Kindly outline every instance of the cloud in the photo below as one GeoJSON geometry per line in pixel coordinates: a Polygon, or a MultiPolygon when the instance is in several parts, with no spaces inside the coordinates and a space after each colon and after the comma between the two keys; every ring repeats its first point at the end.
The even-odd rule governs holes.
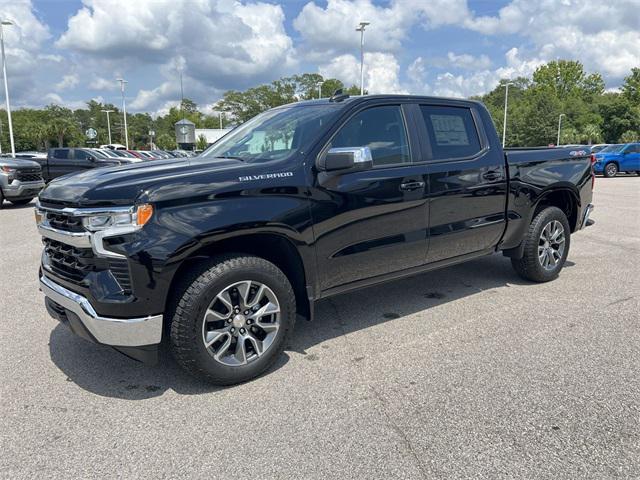
{"type": "Polygon", "coordinates": [[[613,2],[603,2],[599,0],[548,0],[537,2],[526,0],[513,0],[509,4],[499,10],[498,15],[469,18],[462,24],[467,28],[488,35],[506,35],[517,34],[529,40],[535,56],[550,60],[560,57],[581,60],[588,70],[597,70],[608,76],[619,79],[626,75],[632,67],[640,65],[640,23],[639,4],[637,0],[617,0],[613,2]]]}
{"type": "Polygon", "coordinates": [[[118,84],[115,78],[113,79],[107,79],[96,75],[88,85],[90,89],[95,90],[107,90],[112,91],[118,89],[118,84]]]}
{"type": "MultiPolygon", "coordinates": [[[[399,93],[406,93],[406,90],[401,86],[399,78],[400,71],[400,67],[394,55],[385,53],[365,53],[365,67],[364,71],[365,85],[365,89],[372,94],[384,93],[388,94],[399,93]]],[[[354,55],[343,55],[333,59],[332,61],[319,67],[320,74],[327,78],[337,78],[348,86],[353,85],[360,85],[360,61],[354,55]]]]}
{"type": "Polygon", "coordinates": [[[77,74],[69,74],[63,76],[62,80],[55,85],[55,90],[62,90],[69,89],[73,88],[79,84],[79,78],[77,74]]]}
{"type": "Polygon", "coordinates": [[[179,58],[183,67],[189,69],[192,77],[215,88],[230,88],[243,79],[272,78],[295,64],[292,41],[284,30],[284,12],[280,6],[260,2],[252,3],[175,0],[85,0],[85,6],[69,19],[68,28],[56,42],[56,46],[89,56],[121,61],[130,66],[145,64],[177,65],[179,58]],[[118,20],[114,21],[113,13],[118,11],[118,20]]]}
{"type": "Polygon", "coordinates": [[[489,68],[492,62],[487,55],[481,55],[477,57],[469,54],[460,54],[458,55],[452,52],[448,52],[447,58],[451,66],[462,69],[469,70],[480,70],[489,68]]]}

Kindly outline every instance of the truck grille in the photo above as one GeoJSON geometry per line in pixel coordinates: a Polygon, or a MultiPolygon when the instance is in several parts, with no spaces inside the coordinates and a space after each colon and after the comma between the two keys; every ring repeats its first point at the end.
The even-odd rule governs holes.
{"type": "Polygon", "coordinates": [[[25,182],[42,181],[42,176],[41,171],[35,169],[31,170],[18,170],[16,177],[19,181],[25,182]]]}
{"type": "Polygon", "coordinates": [[[50,226],[56,229],[65,231],[74,232],[81,232],[85,231],[83,226],[81,217],[78,217],[50,211],[48,211],[46,215],[50,226]]]}
{"type": "Polygon", "coordinates": [[[130,275],[127,259],[108,259],[96,257],[91,248],[77,248],[58,241],[47,238],[43,238],[46,254],[49,260],[49,266],[52,272],[68,281],[80,285],[86,286],[85,278],[92,272],[98,272],[109,270],[122,289],[124,294],[129,296],[132,292],[130,275]]]}

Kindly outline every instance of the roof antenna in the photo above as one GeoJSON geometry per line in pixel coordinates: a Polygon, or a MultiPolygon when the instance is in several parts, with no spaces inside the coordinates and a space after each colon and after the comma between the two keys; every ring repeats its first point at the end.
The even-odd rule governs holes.
{"type": "Polygon", "coordinates": [[[342,88],[340,88],[335,91],[329,100],[331,102],[340,102],[350,97],[348,94],[344,94],[342,88]]]}

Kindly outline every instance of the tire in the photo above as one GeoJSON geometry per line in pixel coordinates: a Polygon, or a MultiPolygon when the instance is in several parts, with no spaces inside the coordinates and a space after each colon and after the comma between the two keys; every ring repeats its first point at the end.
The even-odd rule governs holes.
{"type": "Polygon", "coordinates": [[[33,200],[34,197],[30,197],[32,198],[15,200],[10,200],[10,202],[14,205],[25,205],[29,203],[33,200]]]}
{"type": "Polygon", "coordinates": [[[606,164],[603,170],[603,175],[608,178],[614,177],[617,175],[618,171],[618,167],[616,163],[611,162],[611,163],[606,164]]]}
{"type": "Polygon", "coordinates": [[[272,366],[282,352],[293,331],[296,315],[296,300],[291,284],[283,272],[270,262],[262,258],[251,256],[230,255],[213,259],[184,281],[177,296],[169,330],[171,350],[176,361],[188,372],[211,383],[219,385],[230,385],[244,382],[256,377],[272,366]],[[275,311],[270,305],[279,305],[279,312],[252,320],[252,316],[270,308],[275,311]],[[228,307],[229,302],[236,308],[248,309],[237,313],[228,307]],[[238,348],[241,337],[243,348],[238,348]],[[251,299],[257,303],[251,307],[251,299]],[[211,340],[211,346],[205,345],[211,340]]]}
{"type": "Polygon", "coordinates": [[[512,258],[511,262],[516,272],[524,279],[536,282],[547,282],[557,278],[565,263],[570,248],[570,227],[566,216],[563,211],[556,207],[546,207],[535,216],[530,225],[524,241],[524,255],[521,259],[512,258]],[[543,233],[548,238],[552,237],[551,233],[555,232],[554,227],[559,225],[562,229],[562,236],[564,241],[556,245],[554,241],[548,242],[544,241],[543,233]],[[563,245],[561,253],[559,245],[563,245]],[[550,230],[545,230],[550,227],[550,230]]]}
{"type": "Polygon", "coordinates": [[[4,196],[1,188],[0,191],[0,211],[3,207],[4,201],[4,196]]]}

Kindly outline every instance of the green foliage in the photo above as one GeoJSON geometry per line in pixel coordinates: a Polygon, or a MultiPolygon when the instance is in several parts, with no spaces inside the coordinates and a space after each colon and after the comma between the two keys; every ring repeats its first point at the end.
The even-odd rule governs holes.
{"type": "MultiPolygon", "coordinates": [[[[520,78],[514,80],[509,92],[506,146],[512,147],[543,146],[557,143],[559,114],[563,115],[560,143],[592,143],[599,142],[616,143],[625,131],[640,131],[640,102],[634,101],[640,79],[640,69],[632,69],[632,73],[625,80],[621,93],[604,92],[604,83],[599,73],[587,74],[580,62],[560,60],[540,66],[534,73],[531,80],[520,78]]],[[[499,132],[502,133],[504,109],[505,79],[496,88],[478,99],[485,103],[499,132]]]]}
{"type": "Polygon", "coordinates": [[[196,141],[196,149],[199,150],[204,150],[208,147],[208,142],[206,136],[200,134],[196,141]]]}
{"type": "Polygon", "coordinates": [[[640,140],[640,132],[636,131],[629,130],[625,132],[620,136],[619,143],[629,143],[636,142],[640,140]]]}

